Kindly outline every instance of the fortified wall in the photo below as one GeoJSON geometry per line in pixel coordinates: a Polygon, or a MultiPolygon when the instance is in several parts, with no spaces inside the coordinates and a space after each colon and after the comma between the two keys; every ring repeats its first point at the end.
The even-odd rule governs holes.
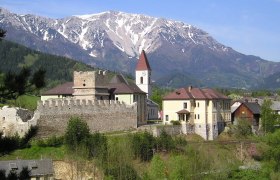
{"type": "Polygon", "coordinates": [[[137,105],[128,105],[121,103],[117,101],[107,100],[90,100],[82,99],[84,100],[77,99],[71,98],[73,99],[55,99],[38,102],[37,110],[40,114],[40,118],[36,121],[39,128],[38,135],[40,137],[47,137],[53,135],[64,135],[68,122],[71,117],[79,117],[84,120],[85,120],[89,127],[91,132],[103,132],[114,131],[127,130],[137,128],[137,105]]]}

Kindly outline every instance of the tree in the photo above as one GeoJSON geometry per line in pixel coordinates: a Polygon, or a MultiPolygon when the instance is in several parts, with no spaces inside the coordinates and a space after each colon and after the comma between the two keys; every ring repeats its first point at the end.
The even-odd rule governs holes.
{"type": "Polygon", "coordinates": [[[11,170],[8,175],[7,178],[7,180],[18,180],[18,177],[16,171],[11,170]]]}
{"type": "Polygon", "coordinates": [[[152,135],[147,132],[143,132],[145,133],[137,133],[132,136],[132,147],[134,154],[134,156],[138,158],[138,157],[143,161],[148,161],[152,159],[153,155],[153,151],[155,147],[155,139],[152,135]]]}
{"type": "Polygon", "coordinates": [[[68,123],[65,135],[65,144],[69,150],[73,150],[71,151],[78,150],[76,149],[80,146],[84,146],[87,140],[90,136],[90,131],[88,126],[86,122],[82,120],[78,117],[71,117],[68,123]]]}
{"type": "Polygon", "coordinates": [[[18,176],[18,179],[21,180],[27,180],[31,179],[30,174],[30,170],[28,170],[28,167],[23,167],[21,171],[18,176]]]}
{"type": "Polygon", "coordinates": [[[28,93],[30,93],[45,86],[45,75],[46,71],[40,68],[39,70],[34,73],[32,77],[30,77],[31,75],[31,70],[27,68],[24,68],[17,74],[11,71],[4,75],[3,82],[2,86],[0,83],[0,98],[11,99],[15,99],[19,96],[28,93]]]}
{"type": "Polygon", "coordinates": [[[265,99],[261,107],[261,122],[262,128],[265,134],[268,132],[274,132],[275,128],[275,124],[277,120],[277,114],[275,114],[271,108],[272,103],[271,100],[269,100],[265,99]]]}
{"type": "Polygon", "coordinates": [[[97,132],[91,135],[90,136],[87,141],[87,145],[86,145],[89,152],[89,157],[95,157],[102,161],[106,161],[107,155],[107,148],[108,150],[107,140],[106,136],[103,135],[97,132]]]}
{"type": "Polygon", "coordinates": [[[164,130],[161,130],[163,131],[161,132],[159,137],[157,139],[157,148],[158,150],[162,150],[169,151],[175,148],[175,143],[171,136],[172,135],[166,134],[168,133],[164,130]]]}
{"type": "Polygon", "coordinates": [[[5,37],[6,33],[6,31],[0,28],[0,41],[5,37]]]}
{"type": "Polygon", "coordinates": [[[268,134],[265,138],[266,143],[270,146],[269,147],[268,150],[264,152],[264,157],[271,162],[268,163],[271,164],[272,164],[275,171],[280,171],[280,130],[278,130],[271,134],[268,134]]]}
{"type": "Polygon", "coordinates": [[[244,137],[248,136],[252,134],[252,130],[251,125],[249,121],[245,119],[238,119],[237,124],[235,128],[235,132],[236,136],[240,137],[244,137]]]}
{"type": "Polygon", "coordinates": [[[6,180],[6,171],[2,169],[0,169],[0,179],[2,180],[6,180]]]}

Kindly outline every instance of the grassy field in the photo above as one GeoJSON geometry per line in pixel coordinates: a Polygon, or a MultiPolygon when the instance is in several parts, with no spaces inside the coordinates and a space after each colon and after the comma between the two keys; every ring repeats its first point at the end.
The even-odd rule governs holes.
{"type": "Polygon", "coordinates": [[[24,159],[33,159],[50,158],[54,160],[63,160],[66,154],[66,150],[64,146],[58,147],[40,147],[36,145],[34,145],[29,148],[21,149],[15,151],[7,155],[1,156],[0,155],[0,160],[5,160],[24,159]]]}
{"type": "Polygon", "coordinates": [[[19,96],[16,100],[8,100],[4,103],[0,103],[0,107],[2,107],[6,105],[9,106],[14,106],[19,107],[33,111],[37,108],[37,101],[40,100],[40,97],[32,95],[21,95],[23,96],[19,96]]]}

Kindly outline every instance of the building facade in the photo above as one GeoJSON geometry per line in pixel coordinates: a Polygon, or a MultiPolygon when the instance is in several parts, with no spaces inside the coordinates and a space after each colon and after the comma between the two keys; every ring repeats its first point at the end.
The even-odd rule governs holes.
{"type": "Polygon", "coordinates": [[[178,121],[182,123],[193,125],[195,132],[206,140],[212,140],[216,138],[224,129],[225,125],[230,123],[231,121],[230,99],[212,89],[202,89],[190,87],[186,88],[180,88],[169,94],[163,98],[163,124],[170,124],[174,121],[178,121]]]}

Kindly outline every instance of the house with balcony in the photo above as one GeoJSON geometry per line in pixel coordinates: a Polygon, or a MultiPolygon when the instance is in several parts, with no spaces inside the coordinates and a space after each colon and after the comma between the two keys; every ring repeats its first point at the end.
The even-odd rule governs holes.
{"type": "Polygon", "coordinates": [[[194,127],[194,132],[202,137],[206,140],[212,140],[216,138],[224,129],[226,125],[231,123],[231,114],[230,103],[231,99],[224,95],[212,89],[206,88],[195,88],[191,86],[189,87],[177,89],[167,95],[163,99],[163,124],[172,124],[172,121],[178,121],[182,124],[187,124],[194,127]]]}

